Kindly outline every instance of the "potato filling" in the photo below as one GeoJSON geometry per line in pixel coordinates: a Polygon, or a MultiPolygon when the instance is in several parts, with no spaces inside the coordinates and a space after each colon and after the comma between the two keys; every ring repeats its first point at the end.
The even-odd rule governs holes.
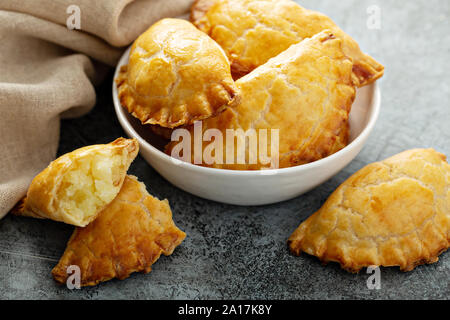
{"type": "Polygon", "coordinates": [[[120,190],[120,181],[127,169],[126,156],[118,155],[111,156],[110,154],[98,153],[98,154],[86,156],[76,160],[69,171],[65,174],[60,187],[58,192],[58,196],[60,200],[60,210],[66,214],[71,216],[75,219],[80,219],[86,221],[114,199],[120,190]]]}

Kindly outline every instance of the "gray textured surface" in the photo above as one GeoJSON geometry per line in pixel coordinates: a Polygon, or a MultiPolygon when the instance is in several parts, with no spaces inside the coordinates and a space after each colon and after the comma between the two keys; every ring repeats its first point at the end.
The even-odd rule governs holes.
{"type": "MultiPolygon", "coordinates": [[[[61,255],[72,230],[70,226],[56,223],[8,216],[0,222],[0,298],[55,299],[69,298],[80,299],[125,298],[129,299],[200,298],[363,298],[367,299],[378,298],[396,299],[401,298],[449,298],[450,253],[443,254],[438,264],[418,267],[415,271],[405,274],[392,267],[381,269],[382,289],[375,292],[366,288],[367,273],[352,276],[333,264],[324,267],[314,258],[306,256],[294,257],[287,252],[286,239],[299,223],[320,207],[329,194],[352,173],[366,164],[414,147],[433,147],[450,156],[450,128],[449,73],[450,35],[449,30],[450,2],[446,0],[417,0],[413,1],[377,0],[364,1],[358,0],[333,1],[329,0],[302,1],[305,7],[317,9],[329,15],[358,40],[362,48],[386,65],[386,74],[381,82],[382,98],[382,111],[378,122],[365,148],[352,163],[334,178],[307,194],[287,202],[263,207],[236,207],[207,201],[188,194],[170,185],[139,157],[132,166],[131,172],[145,182],[150,192],[160,198],[169,198],[177,225],[187,233],[187,238],[171,257],[161,257],[149,275],[136,274],[124,281],[114,280],[93,288],[71,291],[56,285],[51,278],[50,271],[61,255]],[[367,7],[374,4],[381,8],[381,30],[370,30],[366,27],[367,7]]],[[[110,78],[107,83],[99,88],[98,104],[92,113],[82,118],[62,121],[60,154],[85,145],[108,142],[119,136],[124,135],[113,112],[110,89],[110,78]]]]}

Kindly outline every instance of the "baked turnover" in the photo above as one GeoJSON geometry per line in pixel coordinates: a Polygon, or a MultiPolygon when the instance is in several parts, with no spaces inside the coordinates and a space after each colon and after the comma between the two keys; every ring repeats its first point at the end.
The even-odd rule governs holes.
{"type": "Polygon", "coordinates": [[[291,236],[288,241],[291,251],[298,256],[302,251],[315,256],[324,262],[334,261],[340,263],[343,268],[352,272],[358,272],[361,268],[373,265],[380,266],[399,266],[402,271],[412,271],[417,265],[437,262],[440,254],[448,249],[450,241],[450,166],[446,161],[445,156],[431,149],[417,149],[403,152],[388,159],[368,165],[354,174],[335,191],[320,209],[300,225],[291,236]]]}
{"type": "MultiPolygon", "coordinates": [[[[236,81],[241,97],[239,104],[226,110],[216,117],[203,120],[202,127],[204,132],[209,129],[219,129],[225,138],[227,129],[241,129],[245,131],[253,128],[257,133],[262,129],[279,129],[279,168],[289,167],[308,163],[325,157],[345,147],[348,142],[348,116],[355,97],[355,87],[352,81],[352,61],[345,56],[342,47],[342,40],[337,38],[329,31],[324,31],[313,37],[296,44],[247,75],[236,81]]],[[[239,170],[253,170],[270,168],[272,164],[259,161],[252,164],[248,161],[244,164],[238,164],[236,158],[232,165],[227,163],[226,152],[227,145],[223,144],[223,160],[212,164],[202,163],[202,165],[220,168],[239,170]]],[[[178,142],[171,142],[166,148],[167,154],[172,154],[178,142]]],[[[235,139],[234,153],[237,153],[239,140],[235,139]]],[[[249,161],[251,155],[247,143],[246,157],[249,161]]],[[[203,142],[203,150],[211,143],[203,142]]],[[[268,157],[274,156],[268,149],[268,157]]]]}
{"type": "Polygon", "coordinates": [[[185,238],[185,233],[176,227],[172,219],[172,214],[167,200],[161,201],[148,194],[144,184],[139,182],[136,177],[127,176],[121,190],[117,196],[99,215],[97,219],[84,228],[76,228],[68,243],[65,251],[57,266],[51,271],[56,282],[65,283],[68,277],[67,268],[72,265],[80,267],[81,286],[91,286],[115,278],[123,279],[128,277],[131,273],[140,271],[146,273],[150,272],[152,264],[158,260],[161,254],[170,255],[174,250],[185,238]]]}
{"type": "Polygon", "coordinates": [[[354,63],[353,69],[355,82],[358,86],[364,86],[383,76],[384,67],[372,58],[361,51],[356,41],[344,32],[328,17],[320,13],[302,8],[301,6],[290,0],[197,0],[192,7],[191,20],[198,28],[209,35],[222,46],[230,59],[233,76],[236,79],[246,74],[301,40],[308,38],[326,29],[331,30],[338,38],[342,39],[344,54],[352,58],[354,63]]]}
{"type": "Polygon", "coordinates": [[[82,227],[88,224],[95,219],[100,211],[115,198],[121,188],[130,164],[138,154],[139,146],[137,140],[120,138],[111,143],[106,144],[87,146],[66,154],[53,161],[49,166],[35,177],[31,183],[25,199],[20,202],[13,211],[14,214],[55,220],[82,227]]]}
{"type": "Polygon", "coordinates": [[[229,62],[221,47],[213,40],[204,33],[200,31],[187,21],[179,19],[163,19],[152,26],[135,41],[131,49],[128,65],[122,68],[116,80],[120,102],[124,107],[144,124],[154,124],[168,128],[191,124],[195,120],[200,120],[216,115],[237,99],[235,85],[231,76],[229,62]]]}

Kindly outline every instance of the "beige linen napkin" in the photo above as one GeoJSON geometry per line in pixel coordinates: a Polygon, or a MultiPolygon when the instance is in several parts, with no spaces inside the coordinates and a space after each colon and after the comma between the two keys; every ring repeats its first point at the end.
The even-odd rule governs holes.
{"type": "Polygon", "coordinates": [[[156,21],[164,17],[178,16],[187,12],[192,0],[8,0],[0,0],[0,219],[4,216],[25,193],[32,178],[52,161],[56,154],[59,138],[59,117],[73,117],[82,115],[90,110],[95,103],[95,91],[93,86],[100,78],[105,65],[114,66],[120,56],[124,46],[128,45],[141,33],[156,21]],[[75,25],[77,12],[79,12],[80,30],[70,30],[66,25],[68,18],[71,25],[75,25]]]}

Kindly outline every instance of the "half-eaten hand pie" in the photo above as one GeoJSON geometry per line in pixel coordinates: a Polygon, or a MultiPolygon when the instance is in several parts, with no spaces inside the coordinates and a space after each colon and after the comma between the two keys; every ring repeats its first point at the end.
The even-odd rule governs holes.
{"type": "Polygon", "coordinates": [[[325,263],[331,261],[340,263],[343,268],[351,272],[358,272],[361,268],[371,266],[399,266],[402,271],[412,271],[417,265],[438,262],[438,256],[450,247],[450,166],[446,161],[445,156],[431,149],[416,149],[403,152],[385,160],[371,164],[358,171],[347,180],[332,194],[321,208],[298,227],[288,240],[290,250],[297,255],[303,252],[316,256],[325,263]]]}
{"type": "Polygon", "coordinates": [[[382,76],[384,72],[384,67],[372,58],[361,51],[356,41],[344,32],[328,17],[320,13],[305,9],[293,1],[287,0],[197,0],[194,4],[191,11],[191,21],[201,30],[208,34],[222,46],[230,59],[233,77],[236,79],[244,75],[303,39],[308,38],[326,29],[330,30],[339,38],[343,40],[343,50],[345,54],[353,59],[354,64],[353,69],[356,85],[361,86],[369,84],[382,76]]]}
{"type": "Polygon", "coordinates": [[[108,144],[93,145],[81,148],[66,154],[53,161],[49,166],[35,177],[31,183],[26,196],[16,207],[12,212],[17,215],[29,216],[39,218],[46,218],[82,227],[87,225],[96,218],[99,212],[115,198],[121,188],[130,164],[138,154],[139,146],[137,140],[120,138],[108,144]]]}
{"type": "Polygon", "coordinates": [[[54,279],[60,283],[65,283],[68,277],[67,268],[72,265],[80,267],[81,286],[91,286],[115,278],[123,279],[128,277],[131,273],[140,271],[146,273],[151,272],[151,267],[159,258],[161,254],[170,255],[174,250],[185,238],[185,233],[176,227],[172,219],[172,214],[167,200],[161,201],[148,194],[144,184],[139,182],[136,177],[127,176],[121,190],[115,199],[98,215],[97,219],[84,228],[76,228],[69,241],[66,249],[58,264],[52,271],[54,279]]]}
{"type": "MultiPolygon", "coordinates": [[[[204,120],[202,124],[203,133],[210,129],[218,129],[224,138],[228,129],[247,131],[254,128],[259,140],[259,145],[266,145],[267,156],[272,159],[276,156],[272,151],[272,129],[279,130],[279,168],[295,166],[315,161],[338,151],[347,145],[349,132],[348,127],[348,116],[355,97],[356,90],[352,81],[352,61],[344,55],[342,48],[342,40],[337,38],[329,31],[324,31],[291,47],[252,72],[236,81],[241,97],[240,101],[236,106],[228,108],[218,116],[204,120]],[[267,135],[267,145],[261,138],[264,131],[267,135]]],[[[262,162],[262,148],[249,148],[250,143],[246,144],[246,163],[239,163],[237,153],[240,149],[238,145],[242,139],[238,137],[234,141],[234,147],[224,141],[222,157],[213,163],[204,161],[201,165],[234,170],[255,170],[273,167],[273,162],[262,162]],[[230,146],[235,149],[233,161],[228,161],[227,150],[230,146]],[[251,163],[251,157],[258,160],[251,163]]],[[[176,146],[178,142],[173,141],[166,148],[167,153],[178,158],[176,146]]],[[[183,156],[185,161],[193,160],[196,147],[192,147],[192,160],[183,156]]],[[[207,148],[212,142],[203,142],[203,149],[207,148]]],[[[191,136],[196,136],[195,131],[191,136]]],[[[214,153],[214,157],[219,153],[214,153]]]]}
{"type": "Polygon", "coordinates": [[[116,80],[120,102],[124,107],[144,124],[155,124],[169,128],[190,124],[195,120],[201,120],[218,114],[236,99],[236,89],[230,71],[230,64],[224,52],[216,42],[193,26],[190,22],[179,19],[163,19],[152,26],[135,41],[131,49],[128,65],[122,68],[116,80]]]}

